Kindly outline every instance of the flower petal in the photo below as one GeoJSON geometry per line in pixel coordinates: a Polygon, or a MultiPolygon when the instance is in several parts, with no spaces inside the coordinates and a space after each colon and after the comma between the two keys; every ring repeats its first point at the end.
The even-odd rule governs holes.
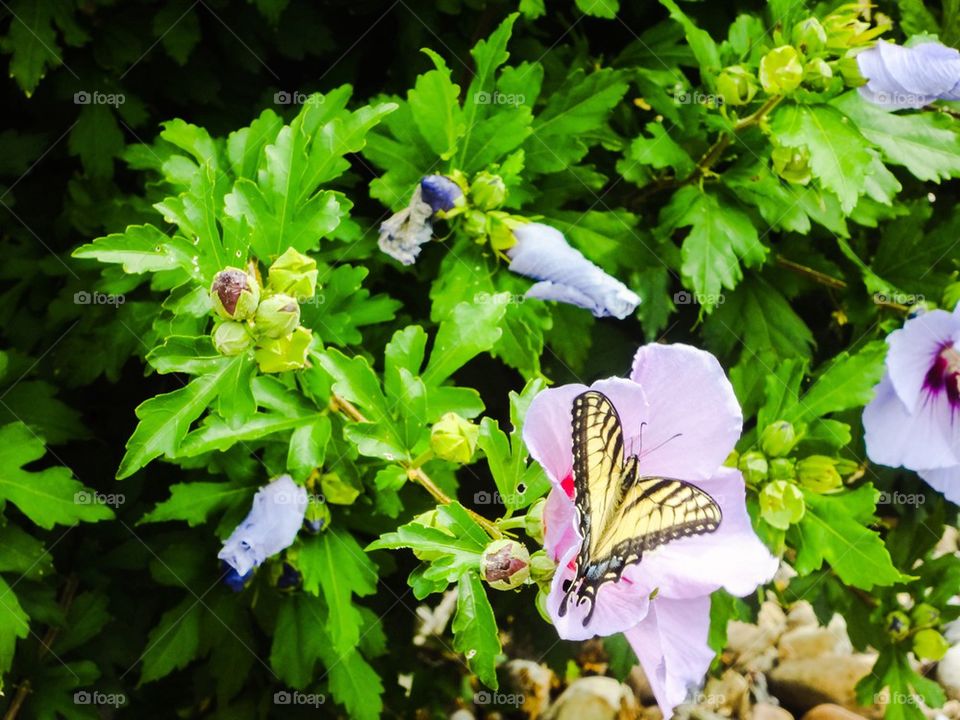
{"type": "Polygon", "coordinates": [[[564,599],[563,583],[575,577],[574,565],[579,548],[579,542],[560,558],[547,599],[547,610],[561,638],[568,640],[585,640],[593,637],[610,635],[630,629],[646,616],[650,605],[649,590],[645,587],[639,587],[623,579],[617,583],[607,583],[598,590],[593,615],[588,625],[583,625],[590,608],[588,601],[576,606],[573,597],[568,601],[566,613],[561,618],[559,608],[564,599]]]}
{"type": "Polygon", "coordinates": [[[960,75],[960,54],[957,50],[935,42],[922,43],[911,47],[905,47],[882,41],[878,45],[883,64],[890,76],[901,86],[912,92],[922,95],[929,95],[937,97],[950,91],[956,84],[960,75]]]}
{"type": "Polygon", "coordinates": [[[524,441],[532,458],[543,467],[554,486],[560,488],[563,480],[572,473],[572,404],[575,397],[589,388],[583,384],[570,384],[542,391],[533,399],[526,414],[522,433],[524,441]]]}
{"type": "Polygon", "coordinates": [[[381,224],[378,245],[381,250],[404,265],[414,264],[421,250],[421,246],[432,239],[432,226],[431,219],[433,212],[432,207],[421,199],[421,189],[418,185],[412,196],[409,206],[396,213],[381,224]]]}
{"type": "Polygon", "coordinates": [[[578,533],[578,517],[575,505],[562,488],[554,487],[549,494],[543,509],[544,539],[544,548],[548,555],[556,562],[574,546],[579,547],[581,539],[578,533]]]}
{"type": "Polygon", "coordinates": [[[889,372],[876,387],[874,399],[865,407],[862,418],[865,432],[865,443],[868,457],[874,462],[892,467],[902,466],[914,470],[952,467],[960,463],[960,437],[954,437],[952,409],[945,395],[933,396],[914,413],[910,413],[895,391],[889,372]]]}
{"type": "Polygon", "coordinates": [[[928,373],[934,365],[940,352],[947,346],[960,340],[960,317],[942,310],[932,310],[907,321],[902,328],[889,334],[887,338],[889,349],[886,360],[887,368],[894,388],[909,412],[915,412],[926,399],[925,384],[928,373]]]}
{"type": "Polygon", "coordinates": [[[722,517],[720,527],[712,533],[681,538],[667,543],[645,554],[638,565],[625,571],[624,576],[632,579],[641,574],[645,584],[658,590],[658,597],[681,599],[688,599],[708,594],[722,587],[732,594],[741,597],[754,592],[758,586],[771,580],[780,563],[757,536],[753,529],[745,504],[745,484],[739,471],[725,467],[717,470],[716,475],[701,485],[721,507],[722,517]]]}
{"type": "Polygon", "coordinates": [[[613,316],[622,319],[632,314],[641,299],[622,283],[606,273],[569,245],[563,234],[556,229],[540,223],[526,223],[513,230],[517,243],[506,251],[511,260],[509,269],[521,275],[546,282],[535,285],[528,293],[529,297],[564,302],[588,309],[597,317],[613,316]]]}
{"type": "Polygon", "coordinates": [[[944,495],[947,500],[955,504],[960,504],[960,465],[951,467],[931,470],[922,470],[918,471],[919,476],[930,486],[944,495]]]}
{"type": "Polygon", "coordinates": [[[427,175],[420,180],[420,188],[422,201],[431,207],[432,212],[448,211],[454,208],[459,200],[463,197],[463,192],[459,185],[448,177],[441,175],[427,175]]]}
{"type": "Polygon", "coordinates": [[[687,700],[693,692],[700,687],[715,654],[707,644],[710,621],[710,596],[703,596],[694,599],[680,600],[657,597],[651,603],[649,612],[643,621],[625,633],[643,668],[664,718],[670,718],[676,706],[687,700]]]}
{"type": "Polygon", "coordinates": [[[634,359],[631,379],[642,386],[648,402],[643,433],[644,452],[639,465],[644,476],[665,476],[689,481],[709,479],[733,449],[742,432],[742,413],[732,387],[717,359],[709,353],[684,344],[649,344],[640,348],[634,359]]]}

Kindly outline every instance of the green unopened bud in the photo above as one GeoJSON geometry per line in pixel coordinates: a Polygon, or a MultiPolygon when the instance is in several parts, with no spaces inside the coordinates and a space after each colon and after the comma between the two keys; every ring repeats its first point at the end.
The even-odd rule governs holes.
{"type": "Polygon", "coordinates": [[[503,539],[494,542],[487,546],[481,557],[480,566],[481,577],[493,588],[501,590],[512,590],[523,584],[530,576],[530,555],[525,546],[515,540],[503,539]]]}
{"type": "Polygon", "coordinates": [[[903,612],[898,610],[889,613],[886,617],[885,626],[888,633],[894,640],[901,640],[908,636],[911,627],[909,617],[903,612]]]}
{"type": "Polygon", "coordinates": [[[821,455],[813,455],[800,459],[796,465],[797,476],[800,484],[811,491],[819,493],[827,493],[842,487],[842,479],[836,468],[835,459],[821,455]]]}
{"type": "Polygon", "coordinates": [[[935,607],[926,603],[918,603],[911,611],[910,616],[913,626],[921,628],[933,627],[939,624],[940,616],[940,611],[935,607]]]}
{"type": "Polygon", "coordinates": [[[812,170],[809,163],[810,156],[808,150],[804,148],[776,147],[771,153],[774,169],[779,176],[791,183],[805,185],[809,183],[812,178],[812,170]]]}
{"type": "Polygon", "coordinates": [[[300,323],[300,308],[295,298],[285,294],[275,294],[266,298],[260,303],[255,315],[255,330],[258,336],[275,339],[289,335],[300,323]]]}
{"type": "Polygon", "coordinates": [[[793,424],[784,420],[779,420],[765,427],[760,438],[760,447],[764,454],[770,457],[784,457],[790,454],[799,439],[798,434],[793,424]]]}
{"type": "Polygon", "coordinates": [[[815,90],[827,90],[833,77],[833,71],[829,64],[821,58],[817,58],[808,62],[804,67],[804,81],[807,85],[815,90]]]}
{"type": "Polygon", "coordinates": [[[770,51],[761,59],[759,77],[764,90],[771,95],[781,95],[790,93],[799,86],[803,78],[803,67],[801,63],[799,54],[793,46],[785,45],[770,51]]]}
{"type": "Polygon", "coordinates": [[[799,522],[805,514],[805,503],[801,490],[791,483],[783,480],[778,480],[765,485],[759,496],[759,500],[762,518],[770,525],[781,530],[787,530],[791,524],[799,522]]]}
{"type": "Polygon", "coordinates": [[[918,658],[931,661],[937,661],[941,660],[949,649],[950,645],[940,632],[929,628],[918,631],[913,638],[913,649],[914,653],[918,658]]]}
{"type": "Polygon", "coordinates": [[[544,532],[543,513],[546,502],[542,497],[532,504],[525,515],[524,524],[524,529],[527,535],[538,543],[543,544],[544,532]]]}
{"type": "Polygon", "coordinates": [[[494,250],[505,251],[515,245],[517,241],[516,237],[513,233],[513,225],[507,221],[507,215],[504,213],[492,213],[489,220],[488,231],[491,246],[494,250]]]}
{"type": "Polygon", "coordinates": [[[946,286],[943,293],[942,302],[944,308],[949,311],[953,311],[960,302],[960,282],[955,282],[946,286]]]}
{"type": "Polygon", "coordinates": [[[212,333],[212,342],[218,353],[227,356],[239,355],[251,347],[253,343],[253,338],[244,322],[225,321],[218,324],[212,333]]]}
{"type": "Polygon", "coordinates": [[[776,458],[769,461],[769,473],[768,477],[772,480],[794,480],[796,476],[795,464],[794,460],[787,458],[776,458]]]}
{"type": "Polygon", "coordinates": [[[328,503],[339,505],[349,505],[353,503],[359,495],[362,489],[357,482],[353,481],[349,477],[345,478],[335,472],[325,473],[320,476],[320,485],[325,501],[328,503]]]}
{"type": "MultiPolygon", "coordinates": [[[[456,537],[454,533],[441,522],[438,511],[434,509],[420,514],[414,517],[412,522],[422,525],[426,527],[438,530],[452,538],[456,537]]],[[[420,550],[414,549],[413,552],[416,557],[422,561],[427,562],[439,559],[445,554],[439,550],[420,550]]]]}
{"type": "Polygon", "coordinates": [[[311,298],[315,295],[318,272],[316,261],[291,247],[273,262],[269,269],[268,276],[268,285],[273,292],[288,295],[298,299],[306,299],[311,298]]]}
{"type": "Polygon", "coordinates": [[[807,54],[814,54],[819,52],[825,48],[827,41],[827,34],[825,29],[818,19],[811,17],[795,25],[792,34],[792,41],[795,46],[799,47],[801,51],[807,54]]]}
{"type": "Polygon", "coordinates": [[[430,444],[432,450],[436,456],[442,459],[461,464],[469,462],[473,455],[476,448],[479,435],[479,427],[455,413],[451,412],[444,415],[431,429],[430,444]]]}
{"type": "Polygon", "coordinates": [[[501,176],[482,171],[476,175],[470,185],[469,196],[471,203],[476,207],[482,210],[492,210],[502,205],[507,195],[507,188],[501,176]]]}
{"type": "Polygon", "coordinates": [[[331,511],[325,500],[314,495],[308,496],[308,503],[304,518],[304,525],[310,533],[317,534],[328,528],[331,520],[331,511]]]}
{"type": "Polygon", "coordinates": [[[834,465],[841,477],[845,477],[851,475],[861,469],[860,466],[856,461],[844,458],[840,458],[834,460],[834,465]]]}
{"type": "Polygon", "coordinates": [[[737,466],[743,475],[745,480],[748,484],[755,485],[760,483],[767,479],[769,469],[767,458],[761,453],[757,451],[749,451],[740,456],[737,466]]]}
{"type": "Polygon", "coordinates": [[[743,66],[738,65],[725,68],[717,78],[717,89],[725,104],[735,106],[747,104],[752,101],[758,90],[758,86],[755,78],[752,73],[743,66]]]}
{"type": "Polygon", "coordinates": [[[465,232],[470,236],[478,239],[480,242],[484,241],[488,231],[488,217],[484,212],[474,209],[470,209],[464,214],[463,227],[465,232]]]}
{"type": "Polygon", "coordinates": [[[312,332],[308,329],[301,326],[296,328],[290,335],[275,339],[264,339],[255,352],[255,358],[262,373],[277,373],[291,370],[300,369],[306,366],[309,349],[312,338],[312,332]]]}
{"type": "Polygon", "coordinates": [[[244,320],[251,318],[257,308],[260,298],[260,289],[255,277],[243,270],[237,268],[229,267],[217,273],[211,285],[210,296],[215,313],[223,319],[244,320]]]}
{"type": "Polygon", "coordinates": [[[534,553],[530,556],[530,578],[542,589],[549,591],[550,585],[556,569],[556,563],[549,557],[545,551],[541,550],[534,553]]]}

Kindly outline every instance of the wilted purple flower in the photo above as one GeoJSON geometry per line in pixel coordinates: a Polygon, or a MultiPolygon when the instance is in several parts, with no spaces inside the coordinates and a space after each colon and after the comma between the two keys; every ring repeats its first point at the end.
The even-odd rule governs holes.
{"type": "Polygon", "coordinates": [[[242,591],[253,574],[253,570],[251,570],[244,575],[240,575],[236,570],[231,567],[225,562],[221,561],[221,567],[225,574],[222,581],[234,592],[238,592],[242,591]]]}
{"type": "Polygon", "coordinates": [[[513,230],[517,243],[505,251],[511,260],[509,270],[539,281],[527,291],[526,297],[562,302],[590,310],[597,317],[613,316],[622,319],[633,313],[640,301],[639,297],[622,283],[606,273],[587,259],[577,250],[570,246],[561,232],[552,227],[539,223],[526,223],[513,230]]]}
{"type": "Polygon", "coordinates": [[[405,265],[414,264],[420,251],[420,247],[432,238],[432,219],[436,212],[452,210],[463,197],[463,192],[455,182],[445,176],[437,175],[428,175],[421,179],[411,198],[409,205],[389,218],[381,224],[378,244],[381,250],[405,265]]]}
{"type": "Polygon", "coordinates": [[[274,555],[292,544],[302,524],[307,505],[307,496],[305,488],[295,483],[289,475],[283,475],[258,490],[253,500],[251,511],[225,542],[218,556],[243,577],[264,562],[267,557],[274,555]]]}
{"type": "Polygon", "coordinates": [[[938,100],[960,100],[960,52],[937,42],[925,42],[909,47],[900,46],[880,40],[875,46],[857,54],[857,62],[861,73],[868,82],[859,88],[861,95],[870,102],[892,109],[919,108],[938,100]]]}
{"type": "Polygon", "coordinates": [[[893,467],[900,466],[916,471],[926,482],[953,502],[960,503],[960,435],[957,431],[957,422],[960,411],[960,304],[952,313],[942,310],[933,310],[906,321],[903,328],[889,334],[885,376],[877,387],[875,397],[864,410],[863,417],[867,455],[875,462],[893,467]]]}
{"type": "Polygon", "coordinates": [[[651,344],[638,349],[630,379],[612,378],[594,383],[590,388],[604,394],[616,407],[622,426],[622,446],[626,453],[638,451],[643,426],[643,447],[654,448],[639,455],[639,473],[645,478],[678,478],[706,491],[720,507],[723,516],[714,532],[673,539],[644,552],[639,562],[626,567],[618,580],[601,584],[592,604],[567,602],[565,587],[576,575],[576,564],[581,544],[573,478],[572,406],[575,398],[588,389],[585,385],[567,385],[541,392],[533,400],[524,423],[523,436],[533,458],[545,469],[553,486],[543,511],[545,552],[558,563],[546,606],[561,638],[575,640],[624,632],[635,650],[665,718],[700,684],[714,656],[707,643],[710,620],[710,594],[721,587],[738,596],[746,596],[772,577],[779,564],[754,533],[745,505],[745,483],[739,471],[722,465],[743,429],[739,404],[720,364],[713,355],[690,346],[651,344]]]}

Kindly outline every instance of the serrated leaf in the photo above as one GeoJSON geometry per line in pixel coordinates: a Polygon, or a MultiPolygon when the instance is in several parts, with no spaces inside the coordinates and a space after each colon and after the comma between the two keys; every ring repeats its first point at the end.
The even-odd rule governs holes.
{"type": "Polygon", "coordinates": [[[484,684],[493,689],[497,689],[496,661],[501,649],[497,624],[483,585],[479,575],[471,570],[461,576],[458,585],[457,610],[452,623],[452,628],[454,635],[454,648],[464,654],[470,668],[484,684]]]}

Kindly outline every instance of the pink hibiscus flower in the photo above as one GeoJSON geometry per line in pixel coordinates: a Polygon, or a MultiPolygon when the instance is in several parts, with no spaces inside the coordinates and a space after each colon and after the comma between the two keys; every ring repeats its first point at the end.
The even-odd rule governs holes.
{"type": "Polygon", "coordinates": [[[876,389],[876,395],[864,410],[863,420],[867,453],[872,461],[893,467],[902,466],[915,471],[930,485],[954,503],[960,503],[960,434],[956,426],[960,404],[960,304],[952,313],[942,310],[934,310],[908,320],[903,328],[888,334],[887,373],[876,389]]]}
{"type": "Polygon", "coordinates": [[[650,344],[639,349],[629,379],[611,378],[587,386],[575,384],[542,391],[532,402],[524,426],[524,438],[533,457],[543,466],[554,485],[544,510],[545,550],[559,564],[547,601],[547,609],[562,639],[578,640],[624,632],[636,652],[666,718],[700,685],[714,655],[707,643],[710,618],[710,593],[720,588],[743,597],[771,579],[779,564],[754,533],[745,507],[745,486],[740,472],[722,465],[742,432],[742,414],[730,384],[714,355],[689,346],[650,344]],[[723,517],[712,531],[671,540],[644,552],[639,562],[625,567],[618,580],[599,585],[594,602],[578,602],[566,596],[577,573],[577,560],[582,540],[574,497],[572,437],[572,408],[574,399],[590,388],[609,398],[621,420],[624,452],[628,455],[640,451],[638,471],[643,478],[662,477],[686,481],[708,494],[720,508],[723,517]]]}

